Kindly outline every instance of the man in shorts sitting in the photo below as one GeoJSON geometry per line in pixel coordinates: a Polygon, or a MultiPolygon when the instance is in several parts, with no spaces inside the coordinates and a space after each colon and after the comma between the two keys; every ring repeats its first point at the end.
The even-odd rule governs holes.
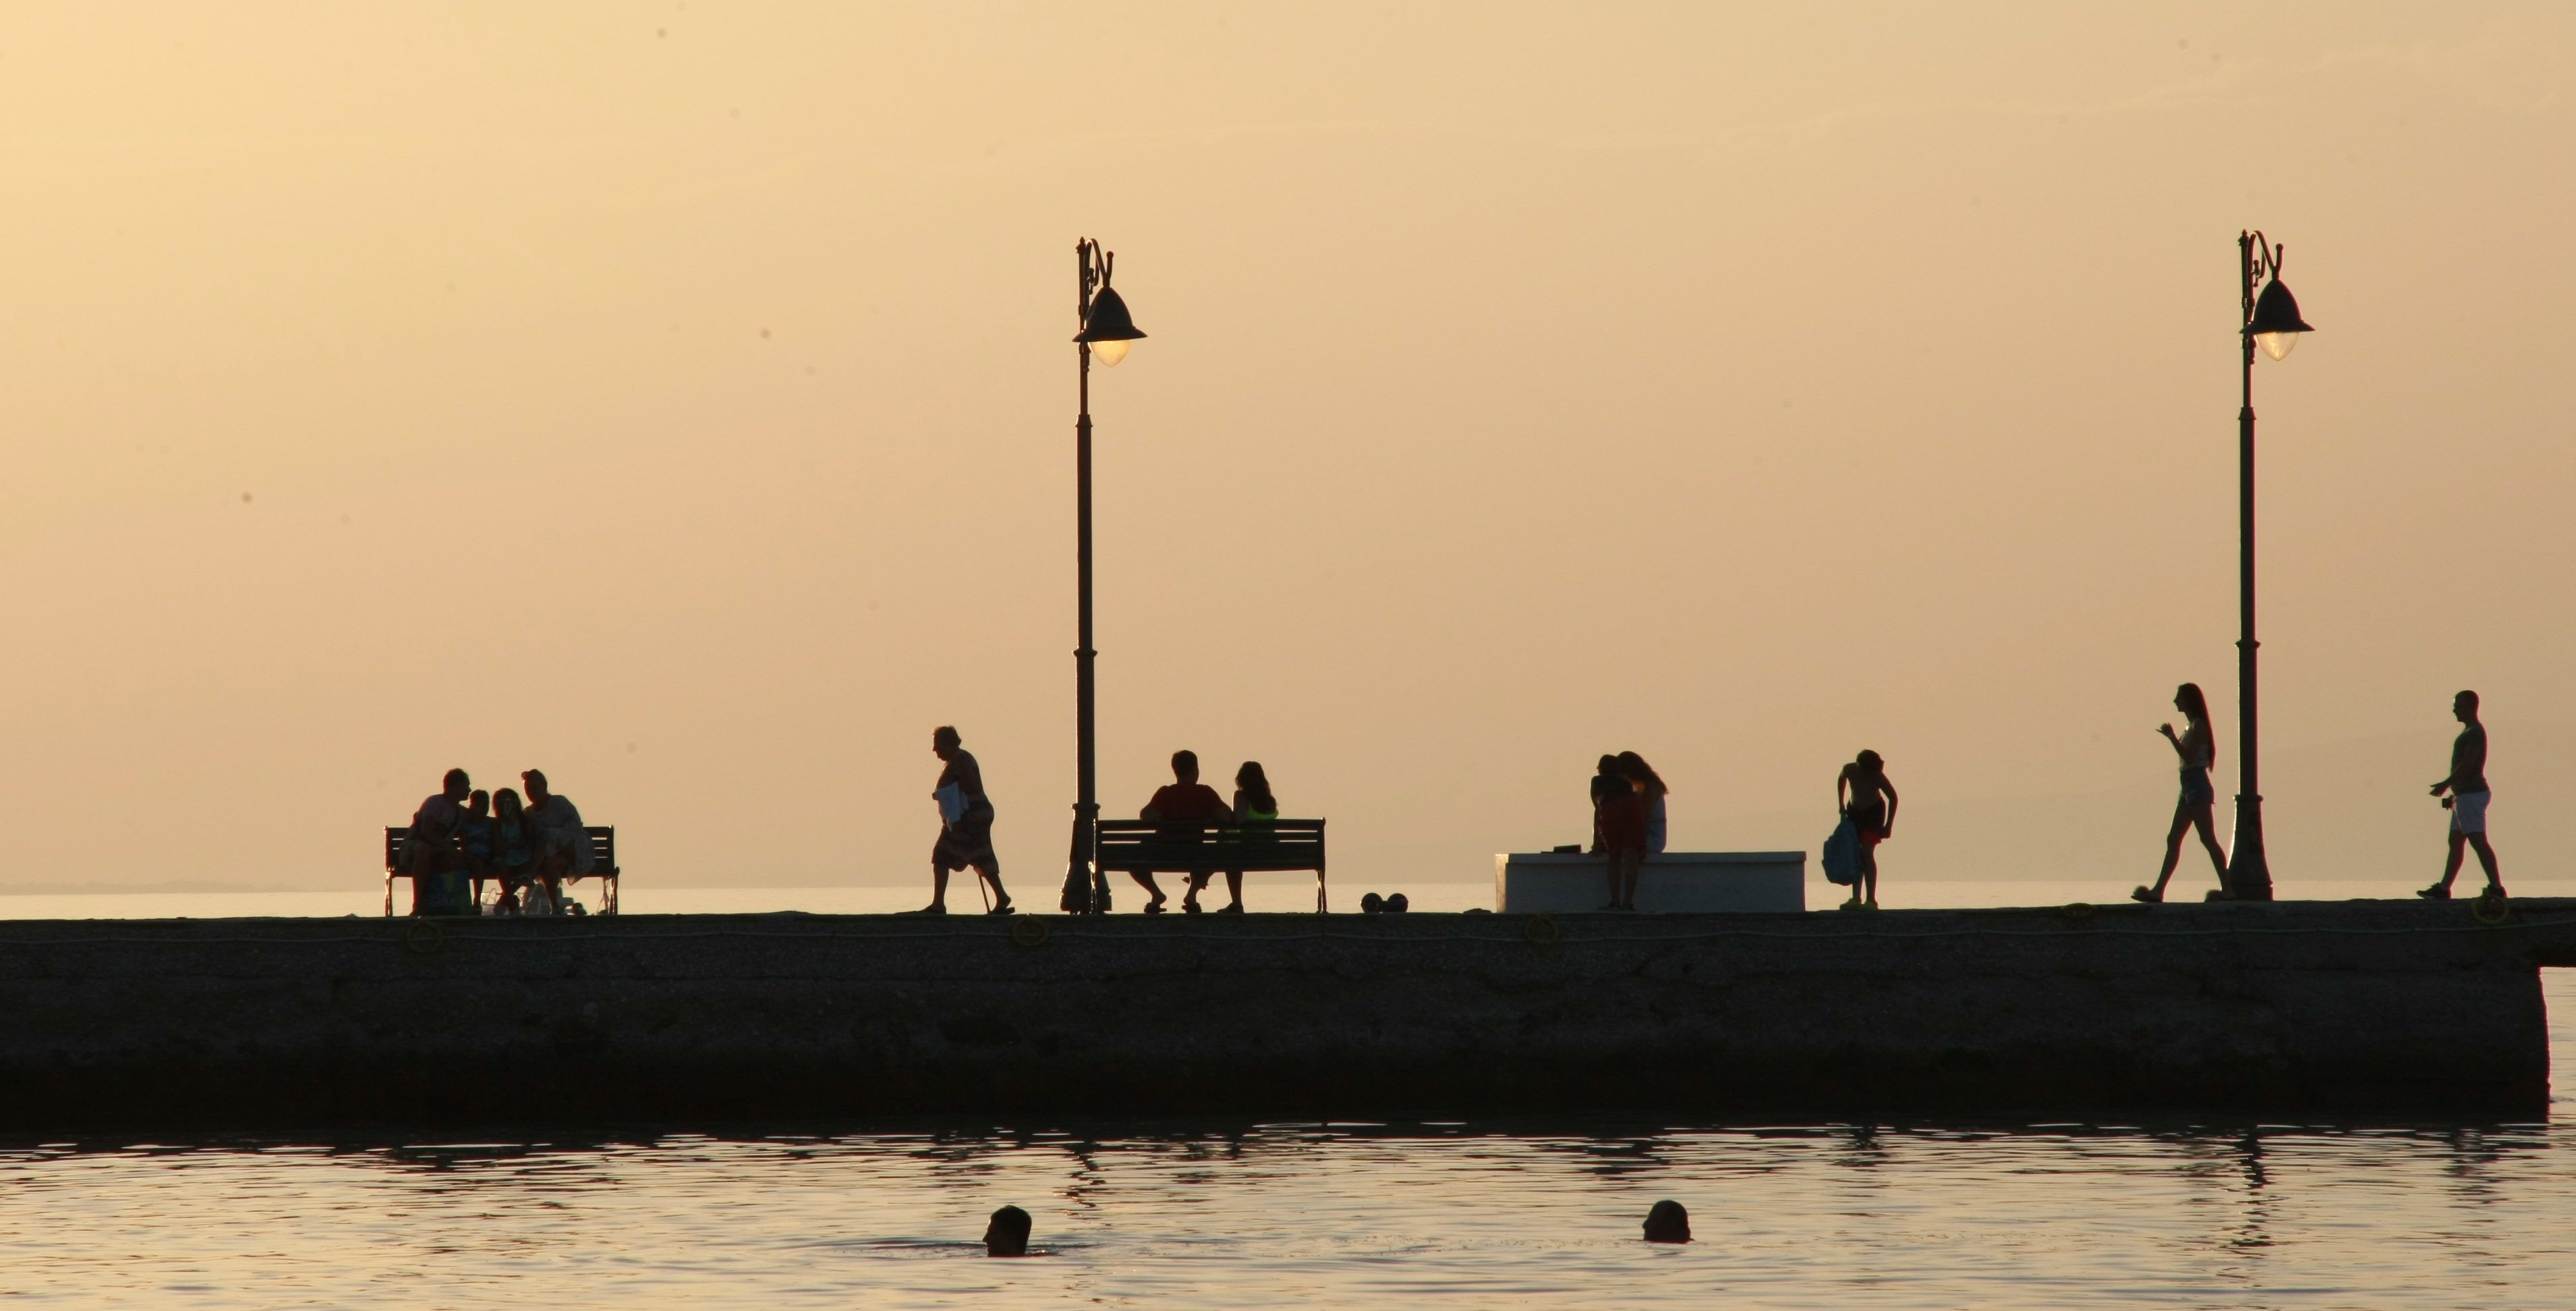
{"type": "MultiPolygon", "coordinates": [[[[1176,781],[1159,789],[1139,813],[1142,820],[1191,825],[1232,822],[1232,807],[1213,789],[1199,782],[1200,766],[1194,751],[1180,750],[1170,758],[1176,781]]],[[[1132,875],[1152,897],[1143,909],[1145,914],[1164,914],[1166,895],[1158,886],[1152,871],[1131,871],[1132,875]]],[[[1195,845],[1200,837],[1194,828],[1173,835],[1173,843],[1195,845]]]]}

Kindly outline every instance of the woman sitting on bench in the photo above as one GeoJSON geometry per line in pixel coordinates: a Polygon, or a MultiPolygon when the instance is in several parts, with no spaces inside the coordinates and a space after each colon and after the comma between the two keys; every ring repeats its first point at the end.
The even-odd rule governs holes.
{"type": "MultiPolygon", "coordinates": [[[[1265,830],[1278,819],[1279,809],[1263,766],[1258,761],[1247,761],[1238,769],[1231,819],[1248,830],[1240,840],[1244,845],[1265,841],[1265,830]]],[[[1214,874],[1211,870],[1190,873],[1183,909],[1190,914],[1200,913],[1198,895],[1214,874]]],[[[1239,914],[1244,912],[1242,893],[1243,870],[1230,869],[1225,871],[1231,903],[1218,913],[1239,914]]],[[[1275,836],[1268,839],[1275,847],[1275,836]]]]}

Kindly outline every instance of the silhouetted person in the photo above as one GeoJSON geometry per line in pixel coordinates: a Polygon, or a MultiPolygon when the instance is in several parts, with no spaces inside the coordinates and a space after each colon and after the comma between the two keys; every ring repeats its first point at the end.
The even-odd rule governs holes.
{"type": "Polygon", "coordinates": [[[1660,1243],[1687,1243],[1692,1241],[1687,1210],[1677,1201],[1665,1199],[1654,1204],[1644,1222],[1643,1228],[1645,1241],[1660,1243]]]}
{"type": "Polygon", "coordinates": [[[989,914],[1011,914],[1014,905],[1002,885],[990,836],[995,813],[981,781],[980,767],[974,756],[962,748],[960,734],[953,726],[941,726],[934,731],[933,753],[944,763],[933,792],[940,802],[943,825],[932,854],[934,887],[932,900],[922,913],[945,914],[944,898],[950,872],[971,869],[991,888],[995,902],[989,914]]]}
{"type": "Polygon", "coordinates": [[[494,878],[491,861],[492,820],[490,816],[491,796],[478,788],[470,794],[461,827],[461,844],[471,881],[471,898],[479,913],[484,883],[494,878]]]}
{"type": "Polygon", "coordinates": [[[530,768],[521,775],[528,794],[524,818],[530,828],[533,848],[532,881],[544,887],[543,913],[560,914],[563,905],[562,880],[591,872],[595,859],[581,815],[569,798],[551,792],[547,778],[541,770],[530,768]]]}
{"type": "Polygon", "coordinates": [[[464,805],[472,791],[467,771],[457,767],[446,772],[441,792],[426,799],[415,812],[405,852],[415,894],[411,915],[448,915],[470,913],[470,906],[460,905],[467,897],[461,839],[469,813],[464,805]]]}
{"type": "MultiPolygon", "coordinates": [[[[1180,750],[1170,758],[1176,782],[1160,788],[1140,811],[1140,818],[1149,821],[1199,824],[1228,822],[1234,812],[1214,790],[1199,782],[1199,762],[1193,751],[1180,750]]],[[[1167,898],[1157,884],[1152,871],[1131,871],[1132,876],[1151,894],[1151,901],[1142,909],[1145,914],[1162,914],[1167,898]]]]}
{"type": "MultiPolygon", "coordinates": [[[[1246,761],[1239,768],[1235,778],[1236,790],[1229,817],[1244,830],[1241,840],[1249,845],[1276,841],[1270,830],[1279,816],[1278,805],[1262,765],[1256,761],[1246,761]]],[[[1242,887],[1243,870],[1230,869],[1225,872],[1231,902],[1218,913],[1243,914],[1242,887]]],[[[1211,873],[1194,871],[1190,877],[1183,904],[1186,913],[1199,913],[1198,894],[1208,884],[1211,873]]]]}
{"type": "Polygon", "coordinates": [[[2426,899],[2447,899],[2463,861],[2464,847],[2474,847],[2487,880],[2484,896],[2504,897],[2496,858],[2486,837],[2486,816],[2491,791],[2484,773],[2488,750],[2487,734],[2478,717],[2479,699],[2475,691],[2463,690],[2456,695],[2452,713],[2465,726],[2455,741],[2449,775],[2431,786],[2431,795],[2445,798],[2443,804],[2451,813],[2448,859],[2441,880],[2418,893],[2426,899]]]}
{"type": "Polygon", "coordinates": [[[1885,774],[1883,758],[1873,750],[1861,750],[1853,762],[1843,767],[1836,780],[1838,812],[1852,819],[1858,839],[1857,868],[1853,894],[1842,909],[1877,909],[1875,847],[1891,835],[1899,796],[1885,774]]]}
{"type": "Polygon", "coordinates": [[[1647,843],[1648,804],[1639,786],[1615,755],[1601,756],[1591,786],[1595,812],[1594,850],[1604,855],[1609,899],[1602,911],[1634,911],[1633,895],[1647,843]]]}
{"type": "Polygon", "coordinates": [[[1622,774],[1630,780],[1646,801],[1647,809],[1644,851],[1651,854],[1665,852],[1668,839],[1666,799],[1669,789],[1647,762],[1635,751],[1625,751],[1616,756],[1622,774]]]}
{"type": "Polygon", "coordinates": [[[992,1212],[984,1238],[988,1257],[1026,1257],[1032,1226],[1031,1216],[1017,1205],[1006,1205],[992,1212]]]}
{"type": "Polygon", "coordinates": [[[501,888],[493,909],[496,915],[518,915],[522,908],[522,894],[529,884],[535,857],[533,832],[525,817],[521,798],[515,789],[503,788],[493,798],[494,814],[491,826],[491,868],[501,888]]]}
{"type": "Polygon", "coordinates": [[[2135,888],[2131,895],[2136,901],[2159,904],[2179,863],[2181,846],[2186,833],[2195,828],[2211,859],[2222,891],[2227,888],[2226,854],[2214,836],[2213,806],[2215,794],[2209,771],[2215,755],[2214,735],[2203,692],[2196,683],[2184,683],[2177,690],[2173,703],[2186,719],[2186,729],[2178,736],[2167,722],[2156,729],[2172,744],[2180,759],[2180,793],[2167,839],[2166,850],[2159,876],[2153,886],[2135,888]]]}

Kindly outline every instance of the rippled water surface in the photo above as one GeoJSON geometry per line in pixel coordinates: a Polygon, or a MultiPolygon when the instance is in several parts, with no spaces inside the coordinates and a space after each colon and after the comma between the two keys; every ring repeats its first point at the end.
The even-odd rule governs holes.
{"type": "MultiPolygon", "coordinates": [[[[1022,1306],[1026,1305],[1359,1306],[1431,1299],[1461,1306],[1780,1307],[2576,1307],[2576,1119],[2544,1123],[2403,1125],[1727,1126],[1548,1121],[1403,1124],[1070,1123],[731,1127],[712,1135],[633,1128],[358,1140],[0,1143],[0,1294],[30,1304],[432,1306],[467,1305],[1022,1306]],[[975,1242],[988,1212],[1009,1202],[1033,1212],[1041,1257],[990,1261],[975,1242]],[[1663,1196],[1686,1203],[1699,1241],[1682,1248],[1641,1244],[1638,1221],[1663,1196]]],[[[2576,1057],[2576,978],[2549,978],[2557,1068],[2576,1057]]]]}

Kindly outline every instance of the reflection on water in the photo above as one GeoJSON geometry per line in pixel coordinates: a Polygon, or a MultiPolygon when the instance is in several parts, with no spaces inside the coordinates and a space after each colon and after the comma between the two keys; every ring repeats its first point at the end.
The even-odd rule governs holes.
{"type": "MultiPolygon", "coordinates": [[[[1682,1126],[1573,1122],[852,1126],[735,1129],[720,1136],[640,1130],[531,1140],[518,1131],[365,1142],[0,1142],[0,1293],[40,1304],[984,1306],[1130,1305],[1341,1307],[1420,1297],[1487,1305],[1901,1308],[2122,1306],[2521,1307],[2576,1303],[2576,1118],[2543,1124],[1682,1126]],[[1036,1217],[1033,1259],[989,1261],[977,1241],[990,1210],[1007,1202],[1036,1217]],[[1686,1203],[1698,1242],[1674,1248],[1638,1241],[1645,1210],[1662,1196],[1686,1203]]],[[[2576,1058],[2576,972],[2547,980],[2556,1067],[2576,1058]]]]}

